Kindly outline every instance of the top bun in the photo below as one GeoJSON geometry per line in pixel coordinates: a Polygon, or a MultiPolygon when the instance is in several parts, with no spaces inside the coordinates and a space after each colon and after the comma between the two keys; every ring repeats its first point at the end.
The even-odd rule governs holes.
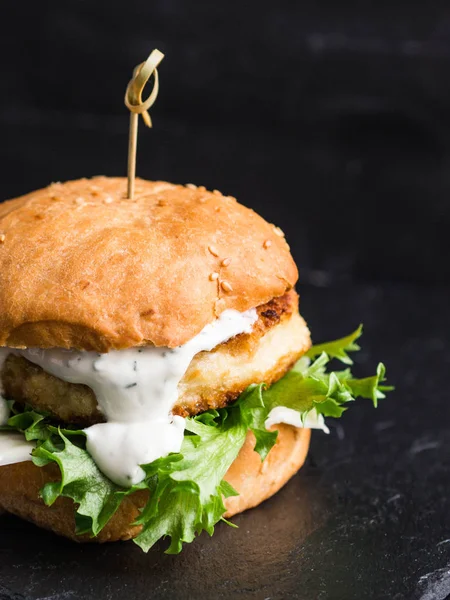
{"type": "Polygon", "coordinates": [[[282,295],[296,284],[298,273],[281,230],[269,224],[254,212],[217,191],[209,192],[203,187],[137,180],[134,200],[126,199],[126,178],[95,177],[51,185],[46,188],[0,204],[0,346],[19,347],[57,347],[104,352],[147,344],[174,347],[188,341],[226,309],[247,310],[282,295]]]}

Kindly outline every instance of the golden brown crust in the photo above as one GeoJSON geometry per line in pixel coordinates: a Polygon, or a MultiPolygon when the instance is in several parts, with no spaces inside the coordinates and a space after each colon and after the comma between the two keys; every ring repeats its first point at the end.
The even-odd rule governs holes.
{"type": "Polygon", "coordinates": [[[256,307],[258,316],[258,320],[255,323],[250,334],[242,334],[238,335],[226,342],[217,346],[212,352],[218,351],[226,346],[230,352],[241,353],[243,350],[250,351],[257,345],[261,338],[272,328],[298,311],[299,305],[299,296],[295,290],[291,289],[282,296],[272,299],[266,303],[256,307]]]}
{"type": "Polygon", "coordinates": [[[251,344],[246,349],[244,341],[239,351],[231,352],[225,347],[216,349],[214,353],[200,353],[194,359],[178,387],[179,397],[173,412],[182,416],[200,413],[212,408],[222,408],[235,399],[251,384],[264,382],[269,385],[281,378],[309,348],[311,343],[309,331],[303,319],[296,312],[272,327],[262,336],[257,344],[251,344]]]}
{"type": "Polygon", "coordinates": [[[231,198],[199,188],[194,189],[162,182],[137,181],[134,201],[125,199],[126,179],[97,177],[57,184],[0,205],[0,273],[0,346],[21,347],[61,347],[104,352],[144,344],[173,347],[188,341],[225,309],[247,310],[282,295],[294,286],[298,273],[287,245],[279,230],[231,198]]]}
{"type": "MultiPolygon", "coordinates": [[[[31,522],[77,541],[111,541],[126,540],[136,536],[140,529],[132,524],[139,515],[139,508],[145,505],[148,497],[145,492],[138,492],[125,499],[112,519],[94,540],[85,536],[77,536],[75,532],[74,507],[71,499],[59,498],[52,507],[47,507],[39,497],[39,491],[46,482],[57,480],[59,475],[56,465],[36,467],[31,461],[0,467],[0,507],[31,522]]],[[[249,432],[246,441],[237,458],[231,466],[225,478],[241,495],[226,499],[225,504],[227,511],[225,516],[229,517],[257,505],[277,492],[297,471],[302,465],[306,457],[309,445],[310,429],[296,429],[287,425],[279,425],[273,428],[279,430],[277,442],[263,463],[258,454],[253,451],[254,443],[254,436],[249,432]]]]}
{"type": "MultiPolygon", "coordinates": [[[[298,314],[298,295],[292,290],[286,294],[258,308],[259,318],[250,334],[242,334],[219,346],[211,352],[202,352],[195,356],[178,388],[179,398],[173,410],[174,414],[185,416],[197,414],[211,408],[221,408],[239,396],[250,384],[262,382],[269,384],[279,379],[310,346],[310,335],[305,323],[298,314]]],[[[5,396],[51,414],[56,420],[85,426],[104,420],[97,408],[97,401],[92,390],[84,385],[65,382],[47,373],[38,366],[19,356],[9,355],[0,374],[5,396]]]]}

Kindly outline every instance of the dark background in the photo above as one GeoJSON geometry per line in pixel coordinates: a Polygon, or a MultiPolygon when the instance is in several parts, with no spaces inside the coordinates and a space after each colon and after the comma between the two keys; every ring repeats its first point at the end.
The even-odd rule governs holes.
{"type": "Polygon", "coordinates": [[[157,47],[167,54],[160,68],[161,92],[153,111],[154,131],[140,131],[138,174],[146,178],[202,184],[236,196],[287,231],[304,282],[323,284],[332,280],[449,282],[448,264],[450,213],[450,9],[448,2],[376,1],[226,2],[159,0],[107,3],[84,0],[47,0],[43,2],[10,2],[2,4],[0,24],[1,88],[0,108],[1,166],[0,198],[15,196],[54,181],[98,174],[121,175],[126,172],[128,114],[122,100],[133,67],[157,47]]]}
{"type": "Polygon", "coordinates": [[[152,112],[154,130],[139,129],[138,173],[141,177],[202,184],[232,195],[284,229],[301,272],[302,309],[317,341],[345,334],[363,320],[366,330],[355,373],[370,374],[382,358],[397,390],[374,411],[368,403],[359,403],[336,424],[331,421],[332,435],[314,434],[307,464],[285,489],[264,505],[237,518],[239,531],[219,527],[212,541],[203,537],[176,559],[161,554],[161,546],[144,557],[130,543],[98,547],[75,546],[10,517],[2,517],[0,539],[0,600],[159,598],[285,598],[339,600],[444,600],[450,593],[450,399],[448,390],[450,314],[450,7],[446,1],[393,0],[389,2],[334,0],[219,2],[170,0],[113,2],[78,0],[2,3],[0,14],[0,199],[15,196],[55,181],[97,174],[126,175],[128,113],[122,100],[132,69],[156,46],[167,54],[160,68],[161,93],[152,112]]]}

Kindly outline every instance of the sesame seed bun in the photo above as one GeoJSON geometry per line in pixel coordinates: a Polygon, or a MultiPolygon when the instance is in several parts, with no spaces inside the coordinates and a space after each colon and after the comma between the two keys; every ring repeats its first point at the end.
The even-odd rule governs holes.
{"type": "MultiPolygon", "coordinates": [[[[59,480],[59,470],[53,463],[44,467],[37,467],[31,462],[25,462],[0,467],[0,507],[7,511],[61,535],[83,542],[93,541],[98,542],[126,540],[137,536],[140,531],[140,527],[132,525],[149,498],[146,492],[137,492],[124,499],[114,516],[96,538],[75,535],[74,503],[68,498],[59,498],[51,507],[47,507],[39,496],[39,491],[46,482],[59,480]]],[[[304,463],[309,448],[310,430],[294,428],[288,425],[278,425],[271,428],[279,431],[277,441],[263,463],[258,453],[253,450],[255,442],[254,435],[250,431],[240,453],[227,472],[225,479],[239,492],[239,496],[225,499],[226,512],[224,516],[229,517],[256,506],[277,492],[298,470],[304,463]]]]}
{"type": "Polygon", "coordinates": [[[226,309],[244,310],[264,304],[292,288],[297,281],[297,270],[281,231],[232,198],[200,187],[137,180],[135,199],[126,199],[126,179],[97,177],[56,184],[0,205],[0,346],[19,347],[57,347],[104,352],[147,344],[174,347],[188,341],[226,309]]]}

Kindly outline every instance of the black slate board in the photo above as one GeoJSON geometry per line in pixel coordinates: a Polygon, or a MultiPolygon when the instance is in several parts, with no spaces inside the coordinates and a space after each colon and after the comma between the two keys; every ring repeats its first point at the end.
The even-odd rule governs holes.
{"type": "Polygon", "coordinates": [[[361,375],[372,370],[380,358],[386,362],[390,379],[398,387],[375,411],[363,400],[340,421],[332,424],[330,437],[316,431],[307,464],[278,495],[257,508],[235,518],[238,530],[219,525],[213,539],[203,536],[175,557],[162,554],[163,545],[144,556],[132,543],[101,545],[76,545],[7,515],[0,519],[0,599],[66,600],[70,599],[235,598],[277,599],[282,598],[346,600],[371,598],[441,600],[450,595],[450,393],[447,381],[450,368],[448,288],[423,289],[414,287],[356,285],[322,289],[304,286],[300,305],[317,340],[346,333],[362,320],[365,324],[365,333],[355,371],[361,375]]]}

